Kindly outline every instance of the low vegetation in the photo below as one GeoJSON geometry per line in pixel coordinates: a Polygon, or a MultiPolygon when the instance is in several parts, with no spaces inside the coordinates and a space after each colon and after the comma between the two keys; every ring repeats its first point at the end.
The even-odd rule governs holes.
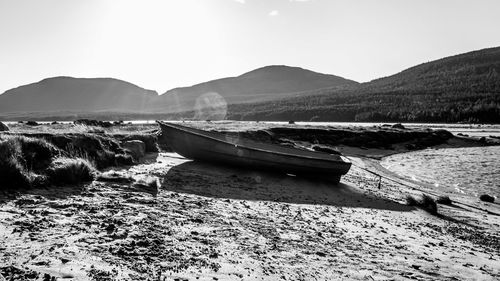
{"type": "Polygon", "coordinates": [[[0,143],[0,189],[12,189],[27,188],[35,186],[43,186],[51,184],[70,184],[88,181],[94,179],[96,172],[92,164],[83,159],[78,159],[60,158],[62,152],[52,144],[45,140],[40,138],[34,138],[22,136],[1,136],[0,143]]]}
{"type": "Polygon", "coordinates": [[[31,176],[30,172],[26,169],[24,160],[22,157],[21,144],[14,139],[9,138],[7,139],[0,139],[0,189],[5,189],[10,187],[23,188],[29,187],[31,184],[31,176]]]}
{"type": "Polygon", "coordinates": [[[74,159],[70,158],[62,157],[54,160],[51,165],[47,170],[48,181],[53,184],[57,185],[70,184],[74,184],[91,181],[95,179],[97,175],[97,171],[91,163],[91,162],[85,159],[79,158],[74,159]]]}
{"type": "Polygon", "coordinates": [[[59,155],[60,151],[53,145],[42,139],[38,139],[21,136],[0,136],[0,189],[9,189],[28,188],[34,186],[38,186],[46,184],[46,170],[53,158],[59,155]]]}
{"type": "Polygon", "coordinates": [[[88,126],[94,126],[106,128],[113,126],[113,123],[112,123],[108,121],[104,121],[89,119],[79,119],[74,121],[74,124],[80,124],[88,126]]]}
{"type": "Polygon", "coordinates": [[[24,159],[26,167],[32,170],[40,170],[46,168],[50,163],[52,158],[60,154],[60,150],[50,143],[42,139],[22,136],[14,136],[12,140],[19,143],[21,148],[22,154],[22,158],[24,159]]]}
{"type": "Polygon", "coordinates": [[[31,130],[27,125],[21,123],[14,126],[14,130],[0,134],[0,189],[16,190],[20,188],[40,187],[54,185],[76,184],[94,180],[101,173],[97,172],[108,167],[129,165],[133,165],[136,161],[128,150],[121,145],[127,140],[143,141],[147,152],[158,152],[156,131],[150,130],[138,133],[136,129],[130,133],[125,131],[119,134],[113,134],[109,132],[109,128],[105,128],[83,124],[42,124],[31,130]]]}

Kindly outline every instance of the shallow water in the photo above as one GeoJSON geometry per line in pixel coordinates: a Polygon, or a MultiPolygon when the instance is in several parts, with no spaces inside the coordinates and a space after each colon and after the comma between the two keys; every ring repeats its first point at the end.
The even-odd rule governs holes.
{"type": "Polygon", "coordinates": [[[419,182],[430,184],[435,186],[435,188],[450,194],[466,194],[475,197],[482,194],[489,194],[500,198],[500,146],[494,146],[490,147],[453,148],[443,149],[429,149],[418,151],[394,155],[384,158],[380,163],[387,169],[407,178],[415,180],[419,182]]]}

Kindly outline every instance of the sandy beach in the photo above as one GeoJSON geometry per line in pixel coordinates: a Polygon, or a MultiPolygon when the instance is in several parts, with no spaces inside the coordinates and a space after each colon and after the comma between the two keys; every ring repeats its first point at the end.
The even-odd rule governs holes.
{"type": "Polygon", "coordinates": [[[133,181],[115,182],[95,181],[81,185],[30,189],[21,193],[0,192],[0,280],[13,276],[28,280],[217,280],[498,280],[500,276],[500,204],[487,203],[466,196],[451,198],[455,203],[450,206],[438,204],[438,216],[406,204],[407,195],[421,196],[423,190],[439,195],[439,191],[409,182],[386,170],[379,163],[380,157],[403,151],[340,146],[339,150],[350,157],[354,165],[339,185],[290,176],[194,162],[172,152],[149,153],[138,165],[106,169],[133,181]],[[379,189],[378,177],[360,168],[365,168],[405,184],[383,179],[379,189]],[[139,184],[141,179],[155,180],[159,183],[157,187],[139,184]]]}
{"type": "Polygon", "coordinates": [[[0,281],[292,281],[377,280],[500,281],[500,1],[343,0],[0,0],[0,281]]]}

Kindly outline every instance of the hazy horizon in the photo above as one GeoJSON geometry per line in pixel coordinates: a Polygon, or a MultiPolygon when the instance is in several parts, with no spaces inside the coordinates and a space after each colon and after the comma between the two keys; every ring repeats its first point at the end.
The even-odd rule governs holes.
{"type": "Polygon", "coordinates": [[[111,1],[107,0],[69,1],[58,0],[36,1],[22,0],[14,1],[0,0],[0,93],[12,88],[57,76],[65,76],[89,78],[108,77],[124,80],[160,94],[172,88],[187,86],[220,78],[237,76],[254,69],[269,65],[284,65],[300,67],[322,73],[335,75],[360,82],[364,82],[394,74],[412,66],[453,55],[500,45],[500,38],[495,38],[496,27],[500,25],[500,19],[496,14],[500,7],[500,2],[487,0],[479,1],[397,1],[393,0],[373,1],[280,0],[160,1],[111,1]]]}

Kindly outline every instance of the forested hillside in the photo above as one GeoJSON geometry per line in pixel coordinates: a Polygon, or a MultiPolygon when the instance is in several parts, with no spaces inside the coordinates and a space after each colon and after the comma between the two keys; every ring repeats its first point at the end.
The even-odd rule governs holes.
{"type": "Polygon", "coordinates": [[[229,119],[254,120],[291,120],[343,121],[442,122],[461,122],[500,123],[500,48],[491,48],[450,57],[412,67],[397,74],[362,84],[358,87],[348,90],[325,89],[316,91],[316,95],[272,102],[249,105],[233,105],[229,107],[229,119]]]}

